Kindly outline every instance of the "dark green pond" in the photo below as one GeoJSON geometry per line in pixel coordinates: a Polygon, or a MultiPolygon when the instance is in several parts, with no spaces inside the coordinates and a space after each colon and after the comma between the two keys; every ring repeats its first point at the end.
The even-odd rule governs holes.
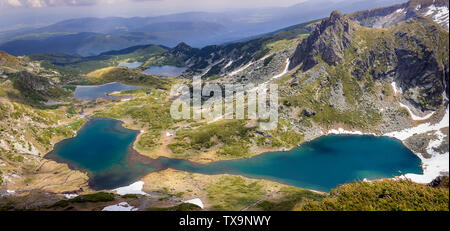
{"type": "Polygon", "coordinates": [[[123,128],[120,121],[100,118],[90,120],[81,130],[76,137],[58,143],[53,151],[45,157],[61,162],[67,163],[73,168],[89,171],[90,179],[90,186],[95,189],[111,189],[131,184],[150,172],[159,171],[169,168],[191,172],[207,174],[221,174],[226,173],[256,178],[268,179],[299,187],[327,191],[341,184],[364,179],[388,178],[401,175],[401,173],[411,173],[422,174],[420,159],[399,141],[395,139],[384,137],[349,135],[337,135],[325,136],[303,144],[299,147],[287,152],[276,152],[259,155],[251,158],[216,162],[208,164],[196,164],[185,160],[164,158],[151,159],[138,154],[131,147],[139,132],[123,128]]]}

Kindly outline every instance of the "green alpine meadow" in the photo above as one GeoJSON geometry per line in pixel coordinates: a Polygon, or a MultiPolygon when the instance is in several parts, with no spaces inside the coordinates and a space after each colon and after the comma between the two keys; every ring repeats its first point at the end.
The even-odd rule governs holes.
{"type": "MultiPolygon", "coordinates": [[[[445,0],[364,0],[208,1],[198,0],[192,1],[78,1],[17,0],[0,2],[0,211],[7,214],[16,211],[145,211],[150,214],[183,212],[184,225],[177,228],[212,227],[241,219],[230,216],[227,221],[193,216],[199,211],[252,211],[288,211],[297,215],[331,211],[397,211],[449,211],[449,2],[445,0]]],[[[246,225],[253,221],[276,222],[258,213],[240,220],[246,225]]]]}

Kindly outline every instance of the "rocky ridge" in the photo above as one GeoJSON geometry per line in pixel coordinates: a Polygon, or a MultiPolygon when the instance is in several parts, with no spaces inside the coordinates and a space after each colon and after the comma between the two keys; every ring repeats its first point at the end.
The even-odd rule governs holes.
{"type": "Polygon", "coordinates": [[[447,83],[449,74],[448,69],[448,33],[426,19],[412,19],[381,31],[362,27],[354,23],[347,17],[342,15],[337,12],[333,12],[330,17],[322,22],[309,37],[299,44],[290,64],[290,69],[297,67],[303,71],[307,71],[322,61],[331,66],[346,65],[351,71],[351,75],[360,80],[369,77],[373,80],[382,79],[389,82],[395,81],[403,90],[405,99],[421,111],[435,110],[441,105],[444,97],[448,98],[449,90],[447,83]]]}
{"type": "Polygon", "coordinates": [[[386,28],[411,18],[420,17],[428,17],[440,25],[448,30],[449,26],[449,4],[447,0],[412,0],[405,3],[381,8],[357,12],[349,14],[349,18],[363,26],[375,28],[386,28]]]}

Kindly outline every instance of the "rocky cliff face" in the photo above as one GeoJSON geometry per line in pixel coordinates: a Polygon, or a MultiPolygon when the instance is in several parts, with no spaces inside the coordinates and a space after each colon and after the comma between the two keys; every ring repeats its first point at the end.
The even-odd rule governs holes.
{"type": "Polygon", "coordinates": [[[439,32],[439,28],[426,22],[423,22],[424,27],[422,27],[427,36],[425,39],[422,34],[418,33],[412,28],[400,28],[394,32],[394,37],[397,47],[391,51],[393,55],[393,61],[389,67],[390,71],[396,74],[394,80],[401,84],[402,88],[406,90],[405,98],[415,106],[424,110],[432,110],[438,107],[442,102],[444,94],[448,99],[449,91],[447,82],[449,77],[448,58],[448,33],[439,32]],[[435,42],[433,46],[430,42],[435,42]],[[442,42],[438,41],[443,38],[442,42]]]}
{"type": "Polygon", "coordinates": [[[299,66],[299,70],[306,71],[318,64],[323,62],[330,66],[343,65],[358,82],[368,76],[374,81],[381,80],[389,82],[395,81],[404,91],[403,97],[421,111],[433,110],[442,104],[443,94],[448,98],[449,89],[446,83],[449,77],[448,66],[448,32],[428,19],[422,18],[414,18],[389,28],[382,30],[362,27],[353,22],[347,17],[342,15],[337,12],[333,12],[328,19],[323,20],[310,36],[298,45],[297,49],[292,58],[290,69],[299,66]]]}
{"type": "Polygon", "coordinates": [[[291,69],[301,64],[301,70],[308,70],[319,62],[318,57],[330,65],[335,65],[343,61],[344,57],[344,50],[348,48],[352,41],[352,35],[354,28],[350,22],[343,15],[334,10],[328,19],[322,21],[319,26],[315,29],[309,37],[300,44],[299,44],[290,64],[290,69],[291,69]]]}

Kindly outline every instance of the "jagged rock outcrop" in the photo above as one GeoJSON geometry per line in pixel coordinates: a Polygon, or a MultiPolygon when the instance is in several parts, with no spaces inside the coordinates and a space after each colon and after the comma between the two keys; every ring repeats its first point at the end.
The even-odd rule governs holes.
{"type": "Polygon", "coordinates": [[[188,45],[187,44],[182,42],[175,47],[169,50],[168,54],[183,62],[185,62],[191,57],[195,55],[199,50],[200,49],[193,48],[188,45]]]}
{"type": "Polygon", "coordinates": [[[299,66],[300,70],[307,71],[321,62],[334,66],[341,64],[345,66],[345,70],[350,72],[352,77],[360,81],[370,76],[373,80],[395,81],[403,90],[403,97],[421,111],[434,110],[443,102],[443,94],[448,98],[449,90],[447,82],[449,78],[448,65],[448,31],[426,18],[413,18],[385,30],[363,28],[337,12],[333,12],[328,19],[323,20],[310,36],[298,45],[297,49],[291,60],[290,69],[299,66]]]}
{"type": "Polygon", "coordinates": [[[330,65],[335,65],[343,61],[344,55],[344,50],[350,46],[352,41],[352,35],[354,28],[348,19],[340,13],[336,11],[333,11],[328,19],[322,21],[319,26],[315,29],[309,37],[300,44],[299,44],[290,64],[290,69],[302,64],[301,69],[304,70],[308,70],[319,62],[317,57],[319,57],[330,65]]]}

